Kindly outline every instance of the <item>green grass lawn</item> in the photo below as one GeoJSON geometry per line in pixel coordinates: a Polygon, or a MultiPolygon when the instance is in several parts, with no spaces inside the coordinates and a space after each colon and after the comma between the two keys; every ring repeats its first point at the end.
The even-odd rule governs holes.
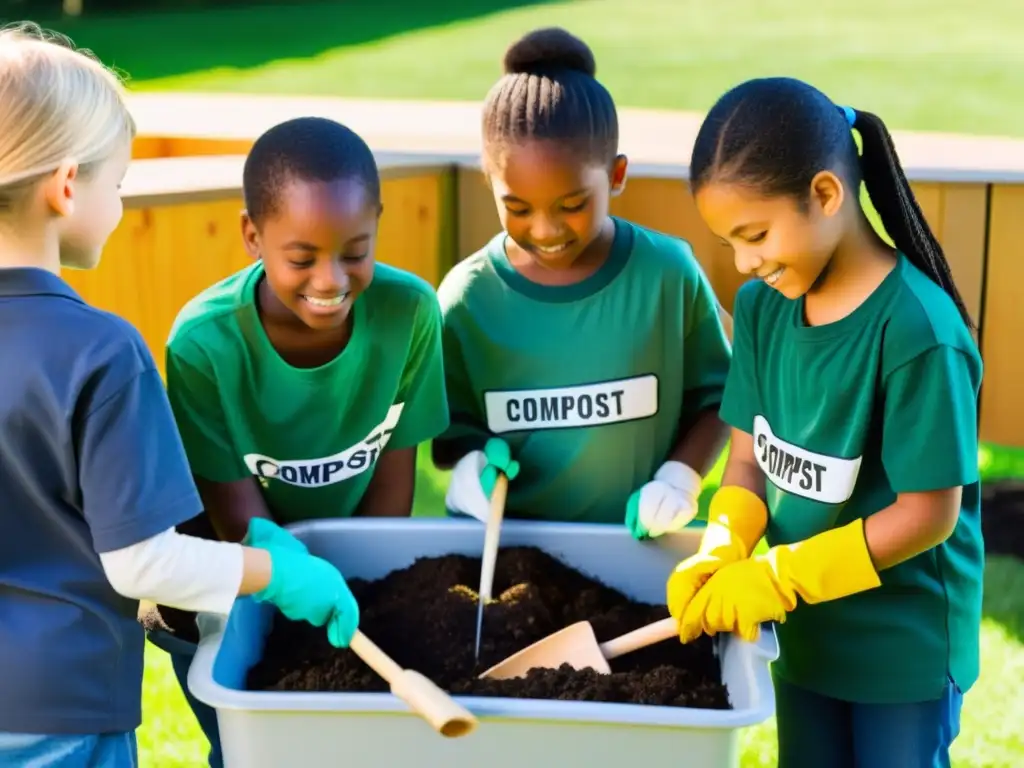
{"type": "Polygon", "coordinates": [[[542,25],[563,25],[585,39],[596,51],[599,75],[621,105],[705,111],[723,90],[747,77],[784,74],[807,78],[839,101],[877,112],[894,128],[1024,136],[1024,64],[1018,34],[1024,27],[1024,5],[1018,0],[978,0],[968,3],[937,3],[932,0],[631,0],[628,13],[622,0],[583,0],[543,3],[521,0],[350,0],[345,3],[304,1],[284,5],[82,19],[57,26],[131,74],[136,88],[340,95],[357,97],[480,100],[498,76],[501,52],[519,34],[542,25]]]}
{"type": "MultiPolygon", "coordinates": [[[[954,750],[954,768],[1009,768],[1024,765],[1024,733],[1019,729],[1024,717],[1024,642],[1024,565],[1008,558],[991,558],[986,569],[985,618],[982,629],[982,678],[967,695],[962,720],[962,731],[954,750]]],[[[139,732],[141,768],[192,768],[203,763],[208,746],[178,689],[166,653],[147,644],[142,727],[139,732]]],[[[421,450],[415,515],[430,516],[442,508],[447,476],[431,468],[427,450],[421,450]]],[[[774,720],[742,732],[743,768],[773,768],[775,764],[774,720]]],[[[984,470],[1002,475],[1021,470],[1024,460],[1020,452],[998,451],[984,448],[979,459],[984,470]]],[[[721,461],[707,479],[709,492],[717,482],[722,466],[721,461]]]]}

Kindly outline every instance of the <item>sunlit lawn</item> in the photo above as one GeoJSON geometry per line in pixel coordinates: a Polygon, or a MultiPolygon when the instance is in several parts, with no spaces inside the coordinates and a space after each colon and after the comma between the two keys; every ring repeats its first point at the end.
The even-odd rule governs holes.
{"type": "Polygon", "coordinates": [[[811,80],[838,101],[876,112],[896,128],[1024,136],[1024,58],[1020,44],[1024,6],[1019,0],[976,0],[966,3],[919,0],[630,0],[581,0],[541,3],[518,0],[357,0],[322,2],[300,0],[269,7],[187,10],[156,16],[144,14],[78,20],[60,26],[133,77],[137,88],[335,95],[359,97],[480,100],[500,73],[500,54],[521,33],[539,26],[562,25],[584,38],[596,52],[599,74],[621,105],[704,111],[725,88],[754,75],[792,75],[811,80]]]}

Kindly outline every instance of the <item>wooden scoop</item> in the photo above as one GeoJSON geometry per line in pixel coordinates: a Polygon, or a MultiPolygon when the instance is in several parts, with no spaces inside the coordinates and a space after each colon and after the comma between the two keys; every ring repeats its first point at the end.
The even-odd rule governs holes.
{"type": "Polygon", "coordinates": [[[411,709],[421,715],[437,732],[446,737],[455,738],[467,735],[476,729],[477,719],[425,676],[413,670],[403,669],[357,629],[348,647],[389,684],[393,694],[407,703],[411,709]]]}
{"type": "Polygon", "coordinates": [[[645,626],[621,636],[599,644],[590,621],[578,622],[548,636],[500,662],[481,674],[479,678],[504,679],[524,676],[531,668],[556,668],[566,663],[579,670],[589,667],[602,674],[611,674],[611,669],[607,661],[636,650],[677,636],[678,628],[676,621],[670,617],[645,626]]]}

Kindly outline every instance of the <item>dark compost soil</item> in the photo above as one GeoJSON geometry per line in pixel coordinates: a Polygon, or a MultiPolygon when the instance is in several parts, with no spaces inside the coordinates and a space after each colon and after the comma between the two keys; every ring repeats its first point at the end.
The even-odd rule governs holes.
{"type": "Polygon", "coordinates": [[[1005,480],[989,483],[982,483],[982,523],[986,554],[1013,556],[1024,561],[1024,481],[1005,480]]]}
{"type": "MultiPolygon", "coordinates": [[[[452,555],[421,560],[378,581],[349,580],[361,608],[360,629],[402,667],[417,670],[452,694],[544,699],[580,700],[720,709],[731,708],[709,637],[684,646],[674,638],[611,661],[612,675],[600,675],[590,670],[576,671],[566,665],[556,670],[533,670],[524,678],[500,681],[482,681],[476,675],[520,649],[576,621],[590,620],[600,642],[668,616],[665,606],[636,603],[534,547],[502,548],[495,568],[494,601],[485,607],[480,663],[475,662],[476,589],[479,582],[480,558],[452,555]]],[[[261,661],[249,672],[249,690],[367,692],[388,690],[387,684],[351,651],[331,648],[324,631],[301,622],[290,622],[278,612],[261,661]]]]}

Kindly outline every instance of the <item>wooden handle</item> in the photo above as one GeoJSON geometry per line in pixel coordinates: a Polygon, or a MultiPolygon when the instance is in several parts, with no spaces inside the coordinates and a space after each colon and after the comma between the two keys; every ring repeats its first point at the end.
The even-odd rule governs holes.
{"type": "Polygon", "coordinates": [[[403,669],[397,664],[367,637],[361,631],[357,630],[351,639],[349,647],[354,652],[383,679],[390,685],[394,687],[395,681],[403,674],[403,669]]]}
{"type": "Polygon", "coordinates": [[[453,738],[464,736],[474,731],[477,725],[477,719],[429,679],[414,670],[403,669],[361,632],[357,630],[353,636],[349,648],[389,684],[392,693],[407,703],[412,710],[419,714],[439,733],[446,737],[453,738]]]}
{"type": "Polygon", "coordinates": [[[479,594],[481,599],[486,602],[491,599],[495,566],[505,505],[507,496],[508,480],[505,474],[499,471],[491,497],[491,510],[486,525],[481,570],[481,574],[479,594]]]}
{"type": "Polygon", "coordinates": [[[604,657],[609,660],[636,650],[668,639],[677,635],[678,627],[676,620],[669,617],[600,644],[600,649],[604,657]]]}

